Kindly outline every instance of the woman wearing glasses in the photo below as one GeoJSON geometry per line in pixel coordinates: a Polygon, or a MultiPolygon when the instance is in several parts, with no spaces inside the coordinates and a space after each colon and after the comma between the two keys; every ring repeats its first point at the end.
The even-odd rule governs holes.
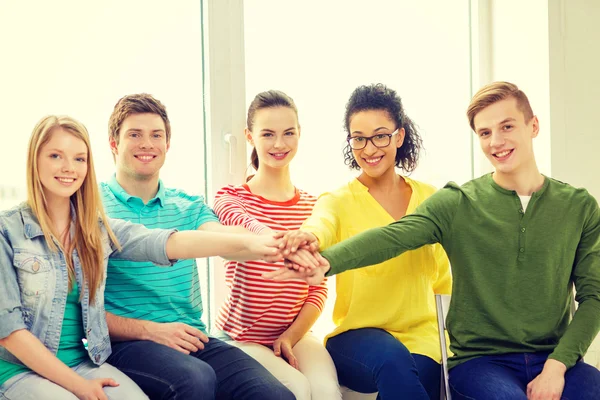
{"type": "MultiPolygon", "coordinates": [[[[340,383],[354,391],[366,393],[379,392],[378,399],[387,400],[402,398],[419,399],[438,398],[440,379],[440,352],[436,316],[434,294],[449,294],[451,289],[451,278],[448,260],[440,245],[423,247],[377,265],[346,272],[336,276],[337,295],[333,316],[336,329],[326,337],[326,345],[335,363],[340,383]]],[[[398,174],[396,166],[408,174],[416,167],[421,145],[421,139],[414,124],[405,113],[400,98],[395,91],[381,84],[357,87],[346,104],[345,125],[348,136],[344,152],[346,165],[361,172],[358,177],[335,191],[322,195],[300,230],[286,235],[286,252],[293,252],[300,246],[312,245],[323,250],[338,242],[371,228],[386,225],[414,211],[416,207],[435,191],[433,187],[398,174]]]]}

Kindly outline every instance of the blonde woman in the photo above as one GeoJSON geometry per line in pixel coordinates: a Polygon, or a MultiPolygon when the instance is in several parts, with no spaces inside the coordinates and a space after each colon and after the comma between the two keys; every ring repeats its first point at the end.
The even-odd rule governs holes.
{"type": "Polygon", "coordinates": [[[171,265],[174,259],[204,257],[216,255],[268,259],[276,258],[278,240],[268,236],[219,234],[196,231],[150,230],[140,225],[107,218],[103,212],[95,175],[88,133],[83,125],[69,117],[48,116],[39,122],[32,133],[29,144],[27,170],[28,199],[26,203],[0,214],[0,399],[83,399],[87,400],[124,399],[146,399],[144,393],[125,375],[104,362],[111,352],[104,310],[104,288],[108,257],[137,261],[148,260],[160,265],[171,265]]]}

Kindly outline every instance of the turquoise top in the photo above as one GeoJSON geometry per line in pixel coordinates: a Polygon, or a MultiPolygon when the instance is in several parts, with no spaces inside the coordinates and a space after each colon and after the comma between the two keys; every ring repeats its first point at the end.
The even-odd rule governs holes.
{"type": "MultiPolygon", "coordinates": [[[[161,268],[150,262],[136,262],[119,260],[117,254],[109,260],[105,296],[105,307],[107,311],[123,317],[161,322],[183,322],[205,332],[206,328],[201,319],[203,311],[198,271],[195,259],[180,260],[170,268],[161,268]]],[[[220,222],[212,210],[205,204],[202,196],[189,195],[181,190],[165,188],[161,180],[156,196],[145,204],[141,198],[129,195],[119,184],[114,176],[108,182],[100,184],[104,206],[108,216],[144,225],[149,228],[166,228],[180,230],[195,230],[206,222],[220,222]]]]}

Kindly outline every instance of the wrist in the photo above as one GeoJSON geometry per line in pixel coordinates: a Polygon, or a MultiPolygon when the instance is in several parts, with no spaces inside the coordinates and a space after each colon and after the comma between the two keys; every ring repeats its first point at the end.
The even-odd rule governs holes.
{"type": "Polygon", "coordinates": [[[567,369],[566,365],[558,360],[552,359],[549,358],[544,364],[543,371],[551,373],[564,375],[566,373],[567,369]]]}
{"type": "Polygon", "coordinates": [[[142,320],[140,320],[142,329],[141,328],[140,336],[140,340],[149,341],[153,341],[155,329],[158,325],[159,324],[152,321],[142,320]]]}
{"type": "Polygon", "coordinates": [[[69,379],[69,383],[65,387],[67,390],[74,394],[79,392],[81,388],[85,387],[87,380],[76,373],[74,372],[75,377],[71,379],[69,379]]]}

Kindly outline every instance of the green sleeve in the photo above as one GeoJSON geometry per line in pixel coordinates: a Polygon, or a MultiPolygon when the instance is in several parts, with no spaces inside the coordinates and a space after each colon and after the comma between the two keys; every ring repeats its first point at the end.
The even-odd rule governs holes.
{"type": "Polygon", "coordinates": [[[378,264],[401,254],[406,251],[416,249],[427,244],[440,243],[449,238],[453,219],[457,209],[461,193],[454,187],[447,186],[431,196],[418,207],[413,214],[409,214],[397,221],[383,227],[374,228],[361,233],[339,243],[321,253],[329,262],[331,267],[327,275],[333,275],[349,270],[366,266],[378,264]]]}
{"type": "Polygon", "coordinates": [[[549,358],[557,360],[565,364],[567,368],[572,367],[586,352],[600,330],[600,211],[596,202],[593,198],[588,220],[585,225],[576,253],[573,271],[573,279],[575,284],[576,296],[579,306],[568,328],[549,358]]]}

